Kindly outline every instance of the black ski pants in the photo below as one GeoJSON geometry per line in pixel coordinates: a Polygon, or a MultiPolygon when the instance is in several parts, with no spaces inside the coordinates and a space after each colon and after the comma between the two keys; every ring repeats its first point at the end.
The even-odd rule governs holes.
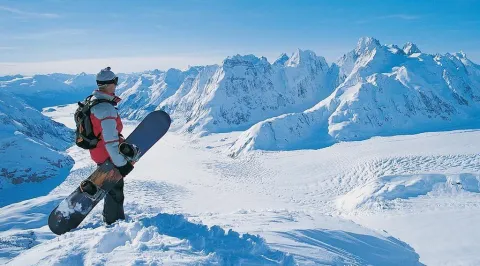
{"type": "Polygon", "coordinates": [[[123,220],[125,219],[124,209],[123,205],[124,201],[124,194],[123,190],[124,186],[124,180],[122,179],[117,182],[115,186],[108,192],[104,200],[104,205],[103,214],[104,222],[109,225],[120,219],[123,220]]]}

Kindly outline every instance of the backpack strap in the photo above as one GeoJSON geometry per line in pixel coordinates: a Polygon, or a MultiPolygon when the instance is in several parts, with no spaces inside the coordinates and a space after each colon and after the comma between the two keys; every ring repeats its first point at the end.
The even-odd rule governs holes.
{"type": "MultiPolygon", "coordinates": [[[[96,99],[92,100],[90,99],[94,96],[93,95],[89,95],[85,100],[82,104],[82,102],[78,102],[79,105],[83,108],[88,108],[88,112],[90,112],[90,109],[94,106],[104,102],[112,104],[112,106],[115,106],[117,104],[113,101],[112,101],[105,99],[96,99]]],[[[96,136],[99,141],[101,138],[101,133],[99,133],[98,136],[96,136]]]]}
{"type": "Polygon", "coordinates": [[[85,106],[86,105],[90,103],[91,101],[91,97],[92,99],[93,95],[89,95],[83,102],[79,101],[76,103],[80,106],[78,107],[84,108],[85,106]]]}
{"type": "Polygon", "coordinates": [[[109,103],[114,106],[116,105],[116,103],[112,101],[104,99],[96,99],[92,101],[90,101],[90,108],[98,104],[106,102],[107,103],[109,103]]]}
{"type": "Polygon", "coordinates": [[[96,105],[104,102],[109,103],[114,106],[116,105],[116,102],[110,100],[104,99],[96,99],[92,100],[90,99],[94,96],[93,95],[89,95],[85,100],[85,104],[88,104],[89,106],[89,108],[91,108],[96,105]]]}

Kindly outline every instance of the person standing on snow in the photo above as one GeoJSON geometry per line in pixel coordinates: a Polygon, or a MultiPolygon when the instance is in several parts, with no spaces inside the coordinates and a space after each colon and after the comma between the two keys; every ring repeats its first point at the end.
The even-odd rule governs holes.
{"type": "MultiPolygon", "coordinates": [[[[93,161],[99,165],[109,160],[115,165],[123,177],[129,174],[134,168],[131,162],[120,152],[119,145],[122,143],[126,144],[121,134],[123,125],[117,110],[116,105],[122,100],[115,95],[115,90],[118,83],[118,77],[112,72],[110,66],[99,72],[96,76],[96,81],[99,88],[92,93],[91,101],[100,100],[101,102],[91,107],[91,112],[90,116],[91,122],[95,136],[99,136],[99,141],[94,149],[90,149],[90,154],[93,161]]],[[[121,179],[106,196],[104,200],[103,218],[105,223],[109,225],[120,219],[125,219],[124,209],[123,205],[124,201],[124,195],[123,191],[124,183],[123,179],[121,179]]]]}

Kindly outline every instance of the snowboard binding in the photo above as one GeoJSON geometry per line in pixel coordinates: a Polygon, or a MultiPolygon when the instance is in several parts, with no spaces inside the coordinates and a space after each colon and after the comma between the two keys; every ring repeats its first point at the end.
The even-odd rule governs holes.
{"type": "Polygon", "coordinates": [[[94,196],[96,193],[97,195],[98,190],[97,186],[91,181],[87,179],[81,182],[80,187],[81,192],[86,193],[91,196],[94,196]]]}
{"type": "Polygon", "coordinates": [[[140,157],[140,151],[138,147],[136,145],[127,143],[126,142],[122,142],[119,146],[119,151],[128,161],[133,162],[137,162],[140,157]]]}

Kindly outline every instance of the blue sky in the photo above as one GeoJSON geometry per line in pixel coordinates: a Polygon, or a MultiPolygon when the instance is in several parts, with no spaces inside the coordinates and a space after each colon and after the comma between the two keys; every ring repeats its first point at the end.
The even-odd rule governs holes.
{"type": "Polygon", "coordinates": [[[480,1],[469,0],[443,1],[389,1],[273,1],[267,0],[209,1],[203,0],[173,1],[122,1],[10,0],[0,0],[0,74],[60,72],[77,73],[83,71],[93,73],[107,63],[119,71],[129,72],[156,68],[165,69],[171,67],[184,68],[189,65],[219,63],[227,56],[237,54],[253,54],[267,57],[271,62],[282,52],[291,53],[297,48],[313,50],[331,62],[355,47],[357,40],[364,35],[378,38],[381,43],[402,45],[409,40],[415,43],[426,53],[439,53],[463,51],[475,62],[480,63],[480,1]]]}

